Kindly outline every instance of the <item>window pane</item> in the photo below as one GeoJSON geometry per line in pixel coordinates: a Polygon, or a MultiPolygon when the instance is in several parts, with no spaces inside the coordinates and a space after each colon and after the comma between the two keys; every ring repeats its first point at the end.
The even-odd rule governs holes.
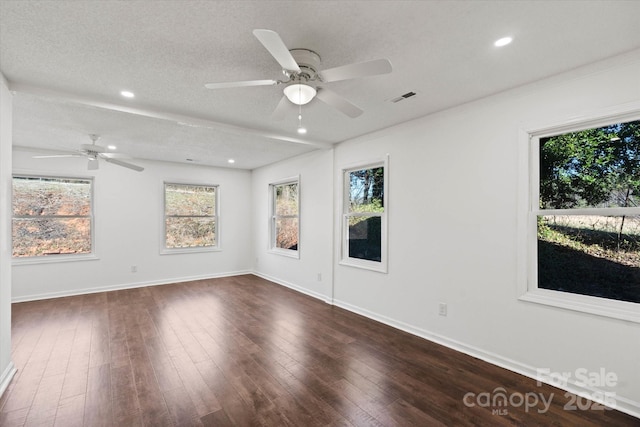
{"type": "Polygon", "coordinates": [[[215,222],[213,218],[177,218],[173,217],[166,219],[166,248],[173,248],[204,247],[215,246],[215,222]]]}
{"type": "Polygon", "coordinates": [[[540,140],[540,206],[544,209],[555,209],[597,207],[627,207],[640,205],[640,121],[633,121],[554,136],[540,140]]]}
{"type": "Polygon", "coordinates": [[[278,218],[276,221],[276,247],[285,249],[296,250],[298,249],[298,218],[278,218]]]}
{"type": "Polygon", "coordinates": [[[215,212],[215,187],[209,186],[182,185],[176,184],[165,184],[165,211],[166,215],[196,216],[213,216],[215,212]]]}
{"type": "Polygon", "coordinates": [[[381,217],[356,217],[350,216],[349,221],[348,247],[349,257],[373,261],[381,262],[381,217]]]}
{"type": "Polygon", "coordinates": [[[86,254],[91,253],[91,223],[89,218],[60,218],[56,219],[12,219],[13,257],[26,257],[59,254],[86,254]]]}
{"type": "Polygon", "coordinates": [[[585,216],[573,215],[555,216],[547,215],[538,217],[538,287],[542,288],[632,302],[640,302],[640,216],[585,216]]]}
{"type": "Polygon", "coordinates": [[[13,216],[20,216],[31,215],[35,216],[48,215],[68,215],[87,216],[91,214],[91,180],[63,179],[31,177],[13,177],[13,216]]]}
{"type": "Polygon", "coordinates": [[[349,172],[349,212],[371,212],[380,213],[384,211],[383,197],[384,195],[384,167],[372,168],[349,172]]]}
{"type": "Polygon", "coordinates": [[[276,193],[276,215],[280,216],[283,215],[298,215],[298,183],[290,183],[292,184],[279,185],[275,187],[276,193]]]}

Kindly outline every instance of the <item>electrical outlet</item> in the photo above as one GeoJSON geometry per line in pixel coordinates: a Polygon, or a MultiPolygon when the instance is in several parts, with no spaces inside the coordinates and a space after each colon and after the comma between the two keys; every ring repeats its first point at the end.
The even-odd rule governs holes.
{"type": "Polygon", "coordinates": [[[322,275],[323,274],[319,273],[317,275],[317,281],[320,282],[322,281],[322,275]]]}
{"type": "Polygon", "coordinates": [[[137,271],[137,267],[138,266],[135,265],[131,266],[131,271],[132,273],[136,273],[137,271]]]}
{"type": "Polygon", "coordinates": [[[447,316],[447,304],[442,302],[440,303],[439,304],[439,315],[442,316],[447,316]]]}

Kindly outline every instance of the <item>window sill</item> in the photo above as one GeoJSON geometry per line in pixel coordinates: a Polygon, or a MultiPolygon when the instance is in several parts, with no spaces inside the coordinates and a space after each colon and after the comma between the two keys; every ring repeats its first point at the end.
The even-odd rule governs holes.
{"type": "Polygon", "coordinates": [[[376,262],[363,260],[352,258],[348,258],[340,261],[339,264],[345,266],[353,267],[368,270],[386,274],[387,270],[386,264],[380,262],[376,262]]]}
{"type": "Polygon", "coordinates": [[[223,251],[218,247],[194,247],[192,248],[185,248],[167,249],[165,248],[160,251],[160,255],[186,254],[191,253],[196,253],[219,252],[223,251]]]}
{"type": "Polygon", "coordinates": [[[526,292],[518,300],[552,306],[570,310],[623,320],[636,323],[640,323],[640,312],[639,308],[640,304],[623,301],[619,301],[596,297],[574,294],[558,291],[539,289],[526,292]]]}
{"type": "Polygon", "coordinates": [[[299,251],[297,250],[291,250],[285,249],[273,248],[268,250],[268,253],[287,257],[296,259],[300,259],[299,251]]]}
{"type": "Polygon", "coordinates": [[[89,261],[94,261],[99,259],[95,254],[77,255],[51,255],[35,257],[28,257],[12,258],[12,265],[16,266],[25,265],[45,264],[66,262],[89,261]]]}

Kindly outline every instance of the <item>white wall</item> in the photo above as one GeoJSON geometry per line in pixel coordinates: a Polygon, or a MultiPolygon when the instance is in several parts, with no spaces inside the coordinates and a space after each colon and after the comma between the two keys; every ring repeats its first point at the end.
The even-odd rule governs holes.
{"type": "Polygon", "coordinates": [[[151,284],[166,283],[247,272],[251,271],[251,234],[247,226],[250,222],[250,172],[238,170],[135,160],[146,169],[141,173],[103,162],[98,171],[87,171],[85,159],[73,158],[33,159],[34,152],[13,147],[13,173],[31,173],[49,175],[94,176],[95,243],[98,260],[19,265],[13,265],[13,300],[16,301],[151,284]],[[219,185],[220,221],[220,252],[161,255],[163,210],[163,181],[219,185]],[[133,265],[137,266],[137,273],[130,272],[133,265]]]}
{"type": "Polygon", "coordinates": [[[0,216],[2,220],[0,224],[0,395],[4,392],[16,370],[11,360],[11,251],[10,239],[11,225],[8,219],[11,218],[11,207],[12,143],[12,97],[5,78],[0,72],[0,216]]]}
{"type": "MultiPolygon", "coordinates": [[[[640,416],[640,324],[525,302],[518,300],[517,211],[519,193],[518,182],[519,129],[532,125],[551,124],[640,100],[640,50],[612,59],[339,144],[334,149],[333,184],[334,207],[340,206],[342,169],[357,162],[380,159],[389,153],[389,268],[386,274],[339,265],[340,235],[340,213],[335,211],[332,229],[328,221],[314,223],[315,233],[324,239],[333,232],[334,269],[333,302],[338,305],[535,378],[537,368],[547,368],[554,372],[574,372],[581,367],[595,373],[603,368],[618,375],[619,382],[613,389],[619,409],[640,416]],[[448,303],[448,317],[438,316],[438,302],[448,303]]],[[[260,262],[256,270],[307,289],[309,277],[315,270],[299,273],[284,267],[284,261],[263,255],[267,221],[263,209],[253,217],[260,262]]],[[[266,204],[267,181],[291,174],[300,169],[299,158],[256,171],[253,178],[254,212],[266,204]]],[[[331,181],[323,167],[304,180],[323,183],[331,181]]],[[[317,197],[303,186],[303,198],[317,197]]],[[[574,384],[568,384],[568,389],[581,390],[574,384]]],[[[301,222],[311,221],[303,212],[301,222]]],[[[319,253],[323,261],[329,257],[319,253]]]]}
{"type": "Polygon", "coordinates": [[[332,173],[333,169],[333,150],[322,150],[299,156],[288,161],[254,170],[252,176],[252,192],[253,196],[252,217],[254,247],[254,269],[256,274],[324,300],[330,301],[332,290],[332,247],[333,195],[332,173]],[[269,184],[300,175],[300,210],[299,259],[289,257],[269,252],[269,233],[270,213],[269,184]]]}

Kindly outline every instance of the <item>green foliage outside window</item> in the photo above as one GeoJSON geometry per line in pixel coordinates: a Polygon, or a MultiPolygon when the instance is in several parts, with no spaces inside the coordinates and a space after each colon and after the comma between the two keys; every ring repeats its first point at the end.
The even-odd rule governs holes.
{"type": "Polygon", "coordinates": [[[538,240],[538,286],[542,288],[640,303],[640,217],[636,208],[640,205],[640,121],[632,121],[540,139],[540,213],[537,220],[538,240]],[[616,215],[608,214],[609,209],[616,209],[616,215]],[[554,214],[544,214],[546,210],[555,210],[554,214]]]}
{"type": "Polygon", "coordinates": [[[380,262],[382,257],[382,215],[385,211],[384,202],[384,166],[380,166],[358,170],[349,171],[347,177],[349,186],[348,191],[347,223],[348,229],[348,251],[349,257],[371,261],[380,262]]]}

